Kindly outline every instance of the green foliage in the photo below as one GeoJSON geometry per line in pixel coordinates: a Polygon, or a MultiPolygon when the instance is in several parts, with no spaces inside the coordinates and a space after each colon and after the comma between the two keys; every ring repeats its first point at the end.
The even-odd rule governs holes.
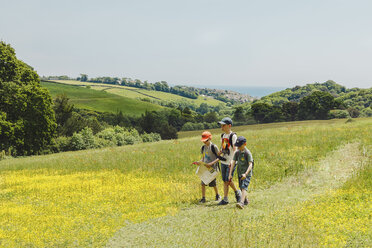
{"type": "Polygon", "coordinates": [[[262,123],[267,123],[279,121],[283,121],[283,115],[280,107],[276,106],[268,105],[270,104],[260,102],[256,102],[251,105],[252,111],[252,115],[257,122],[262,123]]]}
{"type": "Polygon", "coordinates": [[[160,134],[156,133],[145,133],[140,135],[142,140],[142,142],[146,143],[151,142],[156,142],[161,140],[161,138],[160,134]]]}
{"type": "Polygon", "coordinates": [[[40,87],[38,75],[31,67],[16,58],[14,49],[3,42],[0,42],[0,140],[2,141],[0,145],[0,150],[6,150],[12,147],[15,155],[19,155],[38,154],[49,145],[57,127],[54,114],[52,107],[52,100],[47,90],[40,87]]]}
{"type": "Polygon", "coordinates": [[[282,112],[285,120],[288,121],[295,121],[297,117],[298,111],[298,103],[294,102],[286,102],[282,104],[281,109],[282,107],[282,112]]]}
{"type": "Polygon", "coordinates": [[[338,118],[340,119],[345,118],[350,118],[349,112],[346,110],[331,110],[329,114],[329,119],[338,118]]]}
{"type": "Polygon", "coordinates": [[[327,119],[330,110],[334,108],[336,104],[334,97],[329,93],[327,92],[315,91],[310,95],[301,99],[299,106],[299,118],[303,120],[320,119],[327,119]]]}
{"type": "Polygon", "coordinates": [[[360,114],[361,117],[372,117],[372,111],[371,107],[367,108],[366,108],[361,111],[360,114]]]}
{"type": "Polygon", "coordinates": [[[219,120],[216,112],[208,112],[210,113],[206,113],[203,118],[205,122],[210,123],[215,123],[219,121],[217,120],[219,120]]]}

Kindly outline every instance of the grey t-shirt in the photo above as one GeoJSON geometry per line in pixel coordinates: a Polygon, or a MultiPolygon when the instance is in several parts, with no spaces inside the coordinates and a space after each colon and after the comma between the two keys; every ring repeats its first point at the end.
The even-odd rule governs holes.
{"type": "MultiPolygon", "coordinates": [[[[239,177],[247,171],[249,164],[249,162],[253,162],[253,158],[251,153],[246,147],[242,152],[238,149],[234,154],[233,160],[236,161],[237,165],[238,169],[237,167],[238,175],[239,177]],[[247,160],[246,158],[247,156],[247,160]]],[[[252,171],[253,170],[251,170],[250,175],[252,171]]]]}
{"type": "MultiPolygon", "coordinates": [[[[211,143],[210,144],[209,146],[205,145],[203,145],[201,149],[201,154],[202,152],[203,157],[202,161],[206,163],[209,163],[215,160],[216,160],[217,156],[213,153],[212,148],[213,145],[215,151],[217,155],[219,151],[217,146],[215,144],[211,143]]],[[[215,169],[218,163],[216,163],[213,166],[215,169]]]]}

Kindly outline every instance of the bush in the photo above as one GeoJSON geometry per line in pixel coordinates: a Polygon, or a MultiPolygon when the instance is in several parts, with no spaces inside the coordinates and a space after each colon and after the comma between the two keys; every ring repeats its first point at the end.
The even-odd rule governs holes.
{"type": "Polygon", "coordinates": [[[83,136],[79,133],[74,133],[72,137],[71,138],[70,147],[68,147],[72,150],[83,150],[84,148],[84,143],[83,136]]]}
{"type": "Polygon", "coordinates": [[[346,110],[331,110],[329,114],[329,118],[331,119],[338,118],[340,119],[345,118],[350,118],[349,112],[346,110]]]}
{"type": "Polygon", "coordinates": [[[72,137],[71,136],[70,148],[73,150],[81,150],[94,148],[96,147],[95,143],[95,139],[92,131],[89,127],[85,127],[78,133],[74,133],[72,137]]]}
{"type": "Polygon", "coordinates": [[[160,134],[156,133],[145,133],[141,135],[142,142],[146,143],[149,142],[156,142],[161,140],[161,138],[160,134]]]}
{"type": "Polygon", "coordinates": [[[204,123],[198,123],[186,122],[183,126],[181,130],[182,131],[188,131],[199,130],[203,130],[205,127],[204,123]]]}
{"type": "Polygon", "coordinates": [[[71,137],[60,136],[54,139],[54,143],[52,149],[55,152],[59,152],[68,151],[69,149],[70,144],[71,140],[71,137]]]}
{"type": "Polygon", "coordinates": [[[370,107],[368,108],[363,109],[360,113],[360,117],[372,117],[372,110],[370,107]]]}

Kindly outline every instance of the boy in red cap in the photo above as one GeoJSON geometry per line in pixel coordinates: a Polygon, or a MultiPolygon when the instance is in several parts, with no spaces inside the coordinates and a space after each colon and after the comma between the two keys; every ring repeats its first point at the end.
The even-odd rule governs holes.
{"type": "MultiPolygon", "coordinates": [[[[217,146],[211,142],[212,135],[210,132],[206,131],[202,133],[202,137],[201,140],[204,144],[201,148],[202,159],[201,160],[194,163],[195,164],[200,165],[202,161],[203,162],[205,163],[204,165],[209,168],[213,167],[216,171],[218,168],[218,160],[219,162],[218,155],[217,155],[219,151],[217,146]]],[[[210,187],[213,187],[216,194],[215,201],[219,201],[221,198],[218,192],[218,189],[216,185],[216,179],[215,179],[207,185],[210,187]]],[[[199,203],[204,203],[206,202],[205,195],[206,190],[205,187],[206,185],[201,180],[202,196],[202,197],[199,203]]]]}

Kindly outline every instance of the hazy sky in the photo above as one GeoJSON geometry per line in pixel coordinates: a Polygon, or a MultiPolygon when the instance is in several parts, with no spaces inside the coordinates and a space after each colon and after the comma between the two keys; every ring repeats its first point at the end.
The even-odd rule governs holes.
{"type": "Polygon", "coordinates": [[[76,77],[85,72],[89,77],[106,76],[129,77],[152,82],[164,80],[171,84],[202,85],[207,87],[213,85],[256,86],[278,86],[291,87],[308,83],[323,82],[330,79],[348,87],[372,87],[372,0],[246,0],[242,1],[228,0],[154,0],[150,1],[136,0],[129,1],[97,0],[23,0],[0,0],[0,39],[12,45],[16,50],[18,58],[33,66],[40,75],[65,75],[76,77]]]}

